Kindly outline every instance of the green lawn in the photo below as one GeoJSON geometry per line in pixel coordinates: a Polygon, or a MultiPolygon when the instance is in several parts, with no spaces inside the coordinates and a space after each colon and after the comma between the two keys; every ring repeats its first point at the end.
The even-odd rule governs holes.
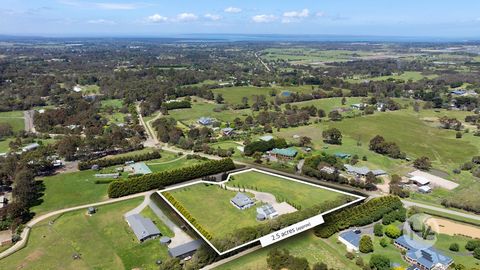
{"type": "Polygon", "coordinates": [[[463,264],[467,269],[478,268],[480,265],[480,260],[475,259],[465,248],[467,241],[472,239],[467,237],[458,235],[453,236],[442,234],[437,235],[437,240],[434,247],[441,251],[443,254],[453,258],[455,263],[463,264]],[[449,246],[453,243],[459,244],[460,248],[458,252],[453,252],[449,250],[449,246]]]}
{"type": "MultiPolygon", "coordinates": [[[[164,260],[168,258],[166,247],[160,244],[158,240],[151,240],[140,244],[123,218],[123,214],[140,204],[144,198],[139,198],[113,204],[98,207],[98,212],[92,216],[87,216],[85,210],[70,212],[63,215],[46,220],[33,227],[27,246],[16,253],[0,261],[0,269],[86,269],[123,269],[127,270],[135,268],[148,269],[159,269],[154,262],[158,259],[164,260]],[[81,254],[81,259],[74,260],[71,256],[75,253],[81,254]],[[52,225],[48,223],[54,221],[52,225]]],[[[159,227],[163,226],[157,218],[155,221],[159,227]]]]}
{"type": "Polygon", "coordinates": [[[255,171],[251,171],[234,175],[234,180],[228,181],[228,186],[234,187],[245,187],[251,189],[269,193],[275,195],[277,201],[285,201],[294,203],[295,205],[299,205],[304,209],[320,204],[338,199],[345,196],[343,194],[328,190],[322,188],[296,182],[282,178],[255,171]]]}
{"type": "Polygon", "coordinates": [[[8,112],[0,112],[0,123],[6,123],[11,125],[13,130],[13,131],[17,132],[18,131],[24,130],[25,126],[24,120],[23,111],[10,111],[8,112]]]}
{"type": "Polygon", "coordinates": [[[344,256],[345,250],[331,244],[330,241],[318,238],[310,231],[305,232],[282,241],[239,258],[216,268],[216,270],[262,270],[267,269],[266,259],[269,251],[276,248],[281,249],[288,249],[291,254],[298,257],[305,257],[309,262],[311,267],[315,263],[325,262],[331,269],[360,269],[351,261],[344,256]]]}
{"type": "Polygon", "coordinates": [[[271,61],[279,60],[283,60],[288,62],[292,62],[296,64],[314,64],[320,62],[343,62],[351,60],[358,59],[363,56],[367,56],[373,54],[370,52],[360,51],[338,50],[320,50],[311,48],[301,47],[291,47],[287,48],[270,48],[263,51],[262,58],[271,61]]]}
{"type": "Polygon", "coordinates": [[[238,192],[225,190],[217,185],[208,185],[201,183],[170,191],[170,192],[179,203],[184,206],[203,228],[211,234],[214,238],[218,237],[220,238],[241,228],[250,226],[254,226],[260,223],[256,219],[256,206],[245,210],[239,210],[229,202],[238,192]]]}
{"type": "Polygon", "coordinates": [[[42,178],[38,181],[42,181],[45,187],[44,195],[41,197],[42,203],[30,209],[37,214],[43,213],[62,208],[64,208],[106,200],[108,184],[95,184],[95,180],[97,180],[94,176],[97,172],[90,170],[77,172],[57,174],[57,175],[42,178]]]}
{"type": "MultiPolygon", "coordinates": [[[[70,207],[95,202],[102,201],[108,198],[107,195],[108,184],[95,184],[95,180],[99,180],[93,176],[99,172],[89,170],[69,173],[63,173],[52,176],[45,177],[38,179],[44,183],[45,189],[44,194],[41,198],[41,202],[39,205],[32,207],[32,211],[39,214],[62,208],[70,207]]],[[[176,159],[176,155],[166,152],[162,152],[162,158],[149,161],[146,161],[146,164],[153,163],[159,163],[170,162],[165,164],[149,165],[150,169],[154,172],[173,169],[199,163],[200,161],[194,159],[190,160],[183,158],[173,162],[169,161],[176,159]]],[[[139,151],[122,154],[127,155],[138,154],[153,151],[150,149],[144,149],[139,151]]],[[[113,172],[115,168],[120,166],[113,166],[100,171],[106,173],[113,172]]],[[[122,177],[127,177],[127,173],[124,173],[122,177]]]]}
{"type": "Polygon", "coordinates": [[[169,112],[169,116],[177,120],[178,121],[182,121],[188,124],[196,123],[197,120],[201,117],[212,117],[218,120],[223,121],[227,121],[231,122],[237,117],[243,118],[242,117],[250,115],[250,110],[242,110],[236,111],[228,109],[224,111],[218,112],[214,112],[213,110],[221,105],[211,103],[207,103],[199,101],[192,103],[192,108],[171,110],[169,112]]]}
{"type": "MultiPolygon", "coordinates": [[[[361,103],[363,98],[359,97],[347,97],[346,100],[346,104],[344,105],[343,106],[341,102],[342,98],[331,98],[319,99],[301,102],[293,103],[289,104],[292,106],[296,106],[299,108],[307,106],[314,106],[318,109],[323,109],[327,114],[334,109],[339,108],[350,108],[350,105],[358,103],[361,103]]],[[[281,106],[284,108],[285,104],[281,106]]]]}
{"type": "Polygon", "coordinates": [[[357,82],[361,82],[365,80],[376,81],[380,81],[387,80],[391,79],[408,81],[410,80],[414,81],[418,81],[425,78],[429,79],[433,79],[439,76],[434,74],[432,75],[424,75],[420,72],[414,71],[407,71],[397,75],[384,76],[359,78],[347,79],[346,81],[355,83],[357,82]]]}
{"type": "Polygon", "coordinates": [[[278,86],[274,87],[259,87],[251,86],[229,87],[216,89],[212,90],[215,95],[222,94],[223,98],[225,99],[225,103],[232,104],[241,104],[243,96],[248,98],[248,104],[253,104],[253,95],[264,95],[267,100],[273,100],[273,98],[270,94],[271,90],[275,90],[277,95],[279,95],[284,91],[288,91],[294,93],[312,93],[312,86],[308,85],[306,86],[302,86],[282,87],[278,86]]]}
{"type": "Polygon", "coordinates": [[[110,99],[106,100],[102,100],[101,103],[102,108],[108,107],[112,107],[116,109],[122,108],[124,104],[122,99],[110,99]]]}

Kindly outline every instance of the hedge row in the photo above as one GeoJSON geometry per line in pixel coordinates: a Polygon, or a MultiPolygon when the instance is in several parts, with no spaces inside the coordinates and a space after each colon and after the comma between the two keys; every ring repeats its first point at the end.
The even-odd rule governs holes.
{"type": "Polygon", "coordinates": [[[155,189],[158,189],[170,185],[187,181],[193,179],[205,176],[235,169],[235,165],[231,159],[224,159],[220,160],[214,160],[188,167],[166,171],[140,176],[132,177],[125,180],[116,180],[109,185],[108,191],[108,195],[110,198],[114,198],[155,189]]]}
{"type": "Polygon", "coordinates": [[[361,205],[345,209],[335,213],[326,216],[324,224],[315,228],[314,232],[317,237],[327,238],[340,231],[356,226],[362,226],[370,224],[379,220],[385,215],[391,212],[403,208],[402,204],[399,198],[395,196],[385,196],[383,197],[375,198],[361,205]]]}
{"type": "Polygon", "coordinates": [[[185,101],[175,101],[167,103],[163,103],[162,105],[164,105],[167,110],[177,109],[186,108],[191,108],[191,103],[189,101],[183,100],[185,101]]]}
{"type": "Polygon", "coordinates": [[[213,239],[212,238],[212,235],[202,227],[190,213],[185,209],[181,203],[176,200],[169,192],[164,192],[163,194],[168,201],[192,224],[201,234],[209,240],[213,239]]]}
{"type": "Polygon", "coordinates": [[[83,162],[79,162],[78,166],[79,170],[86,170],[91,169],[92,165],[97,165],[101,167],[106,167],[123,164],[126,162],[131,161],[135,161],[135,162],[153,159],[156,159],[161,158],[161,154],[157,151],[152,151],[154,152],[150,152],[142,154],[127,156],[117,157],[105,159],[99,159],[88,161],[83,162]]]}

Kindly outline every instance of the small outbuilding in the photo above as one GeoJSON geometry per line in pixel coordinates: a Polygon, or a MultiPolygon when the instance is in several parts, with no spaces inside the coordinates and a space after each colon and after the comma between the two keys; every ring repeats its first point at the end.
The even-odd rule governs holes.
{"type": "Polygon", "coordinates": [[[275,157],[278,159],[291,159],[295,158],[298,153],[298,152],[296,149],[292,148],[284,148],[278,149],[280,148],[275,148],[270,151],[270,155],[275,157]]]}
{"type": "Polygon", "coordinates": [[[421,193],[430,193],[432,189],[432,188],[427,185],[423,186],[422,186],[418,188],[418,191],[421,193]]]}
{"type": "Polygon", "coordinates": [[[410,176],[410,181],[419,186],[424,186],[429,184],[430,182],[427,178],[420,176],[416,175],[411,177],[410,176]]]}
{"type": "Polygon", "coordinates": [[[203,242],[199,240],[195,240],[190,242],[189,242],[169,249],[168,252],[171,257],[182,259],[192,256],[195,252],[197,250],[201,247],[202,243],[203,242]]]}
{"type": "Polygon", "coordinates": [[[171,238],[166,236],[162,236],[160,239],[160,243],[164,245],[167,245],[171,243],[171,238]]]}
{"type": "Polygon", "coordinates": [[[97,209],[94,207],[88,207],[87,212],[89,215],[92,215],[96,213],[97,209]]]}
{"type": "Polygon", "coordinates": [[[338,240],[345,245],[346,245],[348,251],[353,252],[358,252],[359,250],[359,245],[362,234],[361,230],[357,229],[353,229],[355,230],[350,230],[340,233],[338,237],[338,240]]]}
{"type": "MultiPolygon", "coordinates": [[[[273,206],[269,204],[265,204],[260,207],[259,206],[256,210],[259,215],[261,215],[269,219],[272,219],[278,216],[278,212],[275,210],[273,206]]],[[[257,216],[258,219],[258,214],[257,216]]]]}

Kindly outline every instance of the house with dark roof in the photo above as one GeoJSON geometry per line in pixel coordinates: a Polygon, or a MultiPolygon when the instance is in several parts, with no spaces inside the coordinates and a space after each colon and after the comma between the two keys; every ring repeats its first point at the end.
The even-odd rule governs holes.
{"type": "Polygon", "coordinates": [[[254,201],[244,193],[238,192],[231,200],[232,205],[233,205],[239,209],[242,210],[249,208],[254,205],[254,201]]]}
{"type": "Polygon", "coordinates": [[[401,250],[405,251],[404,259],[421,270],[446,269],[453,263],[453,259],[441,253],[431,246],[425,245],[404,235],[395,240],[394,245],[401,250]]]}
{"type": "Polygon", "coordinates": [[[193,240],[195,241],[188,242],[186,243],[169,249],[168,252],[171,257],[182,259],[192,256],[195,252],[197,250],[201,247],[203,241],[199,240],[193,240]]]}
{"type": "Polygon", "coordinates": [[[160,231],[152,221],[151,219],[147,218],[144,217],[139,214],[133,214],[126,217],[126,220],[128,224],[133,231],[138,240],[141,242],[151,238],[155,238],[161,235],[160,231]]]}

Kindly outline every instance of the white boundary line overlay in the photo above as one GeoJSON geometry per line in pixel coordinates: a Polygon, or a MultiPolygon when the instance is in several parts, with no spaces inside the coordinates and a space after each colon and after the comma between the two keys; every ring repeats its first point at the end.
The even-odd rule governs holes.
{"type": "Polygon", "coordinates": [[[365,197],[324,186],[311,183],[290,177],[253,168],[245,170],[229,173],[226,180],[219,182],[200,180],[163,189],[156,191],[161,197],[192,229],[213,249],[220,255],[226,254],[259,241],[263,247],[267,246],[290,237],[324,223],[323,215],[327,214],[356,203],[365,199],[365,197]],[[216,185],[220,186],[230,181],[231,176],[249,172],[257,172],[277,177],[318,188],[320,188],[350,196],[358,198],[357,199],[309,218],[286,227],[256,239],[230,249],[225,251],[220,251],[201,233],[197,229],[193,224],[182,215],[178,209],[171,204],[167,198],[163,196],[162,192],[166,192],[202,183],[216,185]]]}

